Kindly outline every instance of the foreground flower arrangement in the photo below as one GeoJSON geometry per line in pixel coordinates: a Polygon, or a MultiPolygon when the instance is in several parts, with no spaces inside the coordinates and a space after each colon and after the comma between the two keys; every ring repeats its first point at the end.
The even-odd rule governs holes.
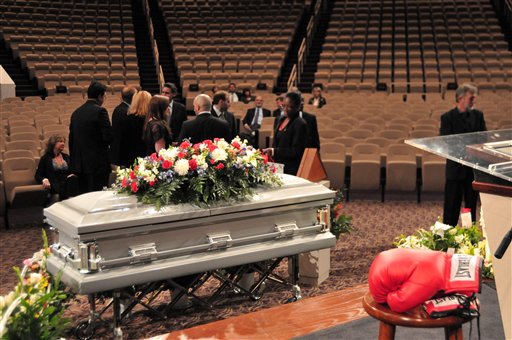
{"type": "Polygon", "coordinates": [[[58,278],[52,275],[46,271],[46,261],[50,253],[46,235],[43,229],[44,248],[38,252],[34,254],[32,258],[23,261],[24,267],[21,271],[18,267],[13,267],[18,277],[18,283],[13,291],[5,296],[0,296],[0,339],[56,339],[63,334],[65,328],[70,321],[63,317],[64,309],[63,303],[71,296],[65,291],[58,278]]]}
{"type": "Polygon", "coordinates": [[[487,242],[479,225],[475,222],[471,227],[467,228],[457,226],[453,227],[442,223],[438,221],[429,230],[419,229],[414,235],[406,236],[403,234],[397,237],[394,244],[399,248],[430,249],[440,251],[448,251],[449,248],[454,249],[454,252],[459,254],[478,255],[484,259],[484,267],[483,276],[490,279],[494,278],[490,252],[488,247],[487,242]]]}
{"type": "Polygon", "coordinates": [[[340,189],[336,194],[333,204],[331,206],[331,233],[335,235],[337,240],[342,233],[349,233],[352,229],[352,216],[342,213],[343,208],[343,204],[344,198],[343,193],[340,189]]]}
{"type": "Polygon", "coordinates": [[[133,167],[125,169],[118,168],[116,181],[113,187],[121,193],[135,194],[139,200],[146,204],[155,204],[158,210],[163,205],[185,203],[191,203],[197,205],[207,204],[217,201],[226,201],[245,200],[252,196],[254,188],[258,185],[278,186],[282,184],[280,178],[276,175],[274,166],[268,162],[268,157],[237,137],[230,144],[223,139],[206,140],[201,143],[192,144],[187,141],[182,142],[179,146],[161,150],[145,158],[137,158],[133,167]]]}

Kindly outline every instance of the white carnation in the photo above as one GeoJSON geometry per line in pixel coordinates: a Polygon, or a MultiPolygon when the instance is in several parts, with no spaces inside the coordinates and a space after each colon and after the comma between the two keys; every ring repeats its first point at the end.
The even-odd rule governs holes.
{"type": "Polygon", "coordinates": [[[212,157],[216,162],[221,161],[223,161],[227,159],[227,155],[226,151],[220,148],[216,148],[212,153],[212,157]]]}
{"type": "Polygon", "coordinates": [[[458,235],[456,236],[455,237],[455,241],[458,243],[456,244],[460,244],[464,242],[464,235],[458,235]]]}
{"type": "Polygon", "coordinates": [[[174,170],[180,175],[183,176],[187,174],[189,169],[189,165],[188,160],[184,159],[181,159],[177,161],[174,166],[174,170]]]}
{"type": "Polygon", "coordinates": [[[161,149],[159,152],[159,156],[161,156],[164,160],[168,160],[173,161],[176,157],[178,152],[177,148],[171,148],[169,149],[161,149]]]}

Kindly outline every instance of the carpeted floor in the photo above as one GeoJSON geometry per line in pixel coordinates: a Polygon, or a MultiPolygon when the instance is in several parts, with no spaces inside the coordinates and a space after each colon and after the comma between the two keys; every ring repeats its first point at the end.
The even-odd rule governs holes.
{"type": "MultiPolygon", "coordinates": [[[[442,213],[442,201],[434,201],[418,203],[407,201],[388,201],[384,203],[376,201],[354,200],[346,203],[343,212],[353,216],[354,231],[349,234],[342,235],[335,248],[331,252],[331,266],[330,277],[318,287],[302,287],[302,295],[306,297],[319,295],[357,285],[366,282],[368,269],[375,255],[381,251],[391,248],[394,238],[401,234],[410,234],[420,227],[427,228],[435,222],[442,213]]],[[[291,296],[291,292],[284,287],[269,283],[261,300],[254,301],[231,294],[217,303],[213,310],[195,308],[185,311],[172,312],[166,321],[153,320],[138,307],[130,320],[123,323],[123,331],[126,337],[131,339],[149,337],[250,312],[284,303],[291,296]]],[[[11,268],[15,265],[21,265],[22,260],[29,257],[42,246],[40,227],[27,227],[0,231],[0,264],[0,294],[7,294],[17,281],[11,268]]],[[[71,317],[74,326],[87,317],[88,307],[85,297],[80,296],[71,302],[67,309],[67,315],[71,317]]],[[[96,333],[97,338],[109,338],[112,332],[106,327],[100,327],[96,333]]],[[[217,282],[212,282],[205,285],[200,294],[207,294],[217,282]]],[[[286,276],[286,264],[282,264],[278,270],[286,276]]],[[[167,298],[164,293],[154,304],[167,298]]]]}

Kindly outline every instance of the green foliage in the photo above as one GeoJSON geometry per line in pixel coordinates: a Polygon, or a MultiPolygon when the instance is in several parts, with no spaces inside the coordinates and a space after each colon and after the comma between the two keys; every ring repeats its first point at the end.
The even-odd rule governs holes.
{"type": "Polygon", "coordinates": [[[337,240],[339,237],[342,233],[349,233],[352,229],[352,216],[346,215],[342,213],[344,197],[342,192],[340,189],[336,194],[333,204],[331,206],[331,231],[336,237],[337,240]]]}

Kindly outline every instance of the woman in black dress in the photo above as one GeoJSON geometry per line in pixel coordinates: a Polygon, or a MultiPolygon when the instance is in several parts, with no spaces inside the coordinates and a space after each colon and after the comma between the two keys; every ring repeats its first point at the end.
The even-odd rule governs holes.
{"type": "Polygon", "coordinates": [[[137,157],[144,157],[146,154],[146,146],[143,140],[144,123],[149,111],[149,104],[152,97],[150,93],[146,91],[139,91],[134,96],[125,120],[123,122],[123,130],[121,146],[121,165],[128,167],[132,165],[137,157]]]}
{"type": "Polygon", "coordinates": [[[296,93],[291,92],[286,95],[284,108],[287,116],[282,116],[278,122],[274,133],[273,148],[263,150],[273,157],[275,162],[284,164],[284,173],[294,175],[297,173],[306,145],[308,131],[307,124],[303,119],[299,117],[299,112],[301,104],[301,97],[296,93]]]}
{"type": "Polygon", "coordinates": [[[68,185],[69,177],[77,177],[70,173],[69,169],[70,159],[69,155],[63,152],[65,147],[65,139],[63,135],[55,134],[48,139],[44,155],[40,159],[35,175],[35,179],[37,183],[42,184],[43,187],[48,190],[50,203],[52,203],[76,194],[78,190],[73,190],[72,185],[68,185]]]}
{"type": "Polygon", "coordinates": [[[168,147],[170,143],[170,130],[166,120],[169,113],[169,100],[167,97],[159,95],[154,95],[150,101],[149,106],[149,112],[145,119],[143,138],[146,145],[146,155],[150,155],[154,153],[158,153],[160,150],[168,147]]]}

